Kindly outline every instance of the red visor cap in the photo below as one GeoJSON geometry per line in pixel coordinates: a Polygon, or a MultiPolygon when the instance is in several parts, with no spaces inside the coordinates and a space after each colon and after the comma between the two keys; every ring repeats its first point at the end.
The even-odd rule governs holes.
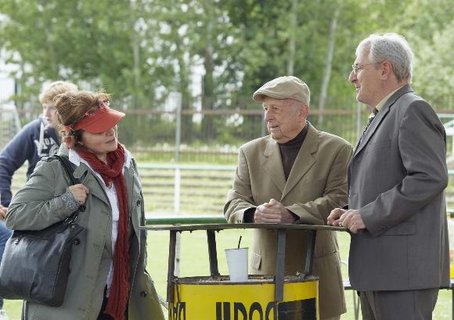
{"type": "Polygon", "coordinates": [[[117,125],[120,120],[125,116],[125,113],[112,109],[108,107],[104,107],[91,114],[88,115],[74,125],[73,130],[79,130],[81,129],[91,133],[101,133],[106,131],[112,128],[117,125]]]}

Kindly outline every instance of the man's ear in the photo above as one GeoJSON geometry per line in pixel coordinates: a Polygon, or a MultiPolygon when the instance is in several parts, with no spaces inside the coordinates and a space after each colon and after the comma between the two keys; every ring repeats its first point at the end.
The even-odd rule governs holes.
{"type": "Polygon", "coordinates": [[[393,72],[392,66],[391,63],[386,60],[384,61],[383,61],[380,68],[381,68],[381,74],[380,74],[382,79],[388,79],[392,76],[393,72]]]}
{"type": "Polygon", "coordinates": [[[309,106],[305,105],[303,105],[300,109],[299,113],[300,111],[300,114],[305,118],[303,119],[307,119],[307,118],[309,114],[309,106]]]}

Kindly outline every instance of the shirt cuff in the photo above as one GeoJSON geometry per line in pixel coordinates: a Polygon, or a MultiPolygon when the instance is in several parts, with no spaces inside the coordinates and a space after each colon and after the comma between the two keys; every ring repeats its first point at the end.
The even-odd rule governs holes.
{"type": "Polygon", "coordinates": [[[78,201],[74,198],[74,196],[69,189],[70,188],[67,188],[65,193],[61,195],[61,199],[65,206],[73,212],[77,210],[78,209],[80,205],[78,201]]]}

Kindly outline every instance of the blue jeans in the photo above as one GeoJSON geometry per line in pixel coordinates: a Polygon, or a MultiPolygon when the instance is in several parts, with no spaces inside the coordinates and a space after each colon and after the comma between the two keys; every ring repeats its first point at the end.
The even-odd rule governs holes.
{"type": "MultiPolygon", "coordinates": [[[[4,221],[0,221],[0,263],[4,252],[6,242],[11,235],[12,233],[12,231],[5,226],[5,222],[4,221]]],[[[3,298],[0,297],[0,309],[4,308],[3,307],[3,298]]]]}

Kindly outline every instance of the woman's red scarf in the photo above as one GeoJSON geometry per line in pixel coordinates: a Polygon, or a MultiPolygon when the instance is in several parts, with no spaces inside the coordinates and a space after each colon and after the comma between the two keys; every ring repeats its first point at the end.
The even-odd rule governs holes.
{"type": "Polygon", "coordinates": [[[118,149],[107,154],[107,164],[97,158],[97,156],[84,147],[76,147],[75,150],[81,158],[87,161],[93,170],[99,173],[107,186],[114,184],[118,200],[119,210],[118,236],[115,246],[113,261],[113,278],[111,287],[109,293],[109,297],[105,312],[111,316],[116,320],[120,320],[125,318],[129,292],[129,264],[128,217],[128,196],[125,179],[123,171],[125,155],[125,151],[122,145],[118,143],[118,149]]]}

